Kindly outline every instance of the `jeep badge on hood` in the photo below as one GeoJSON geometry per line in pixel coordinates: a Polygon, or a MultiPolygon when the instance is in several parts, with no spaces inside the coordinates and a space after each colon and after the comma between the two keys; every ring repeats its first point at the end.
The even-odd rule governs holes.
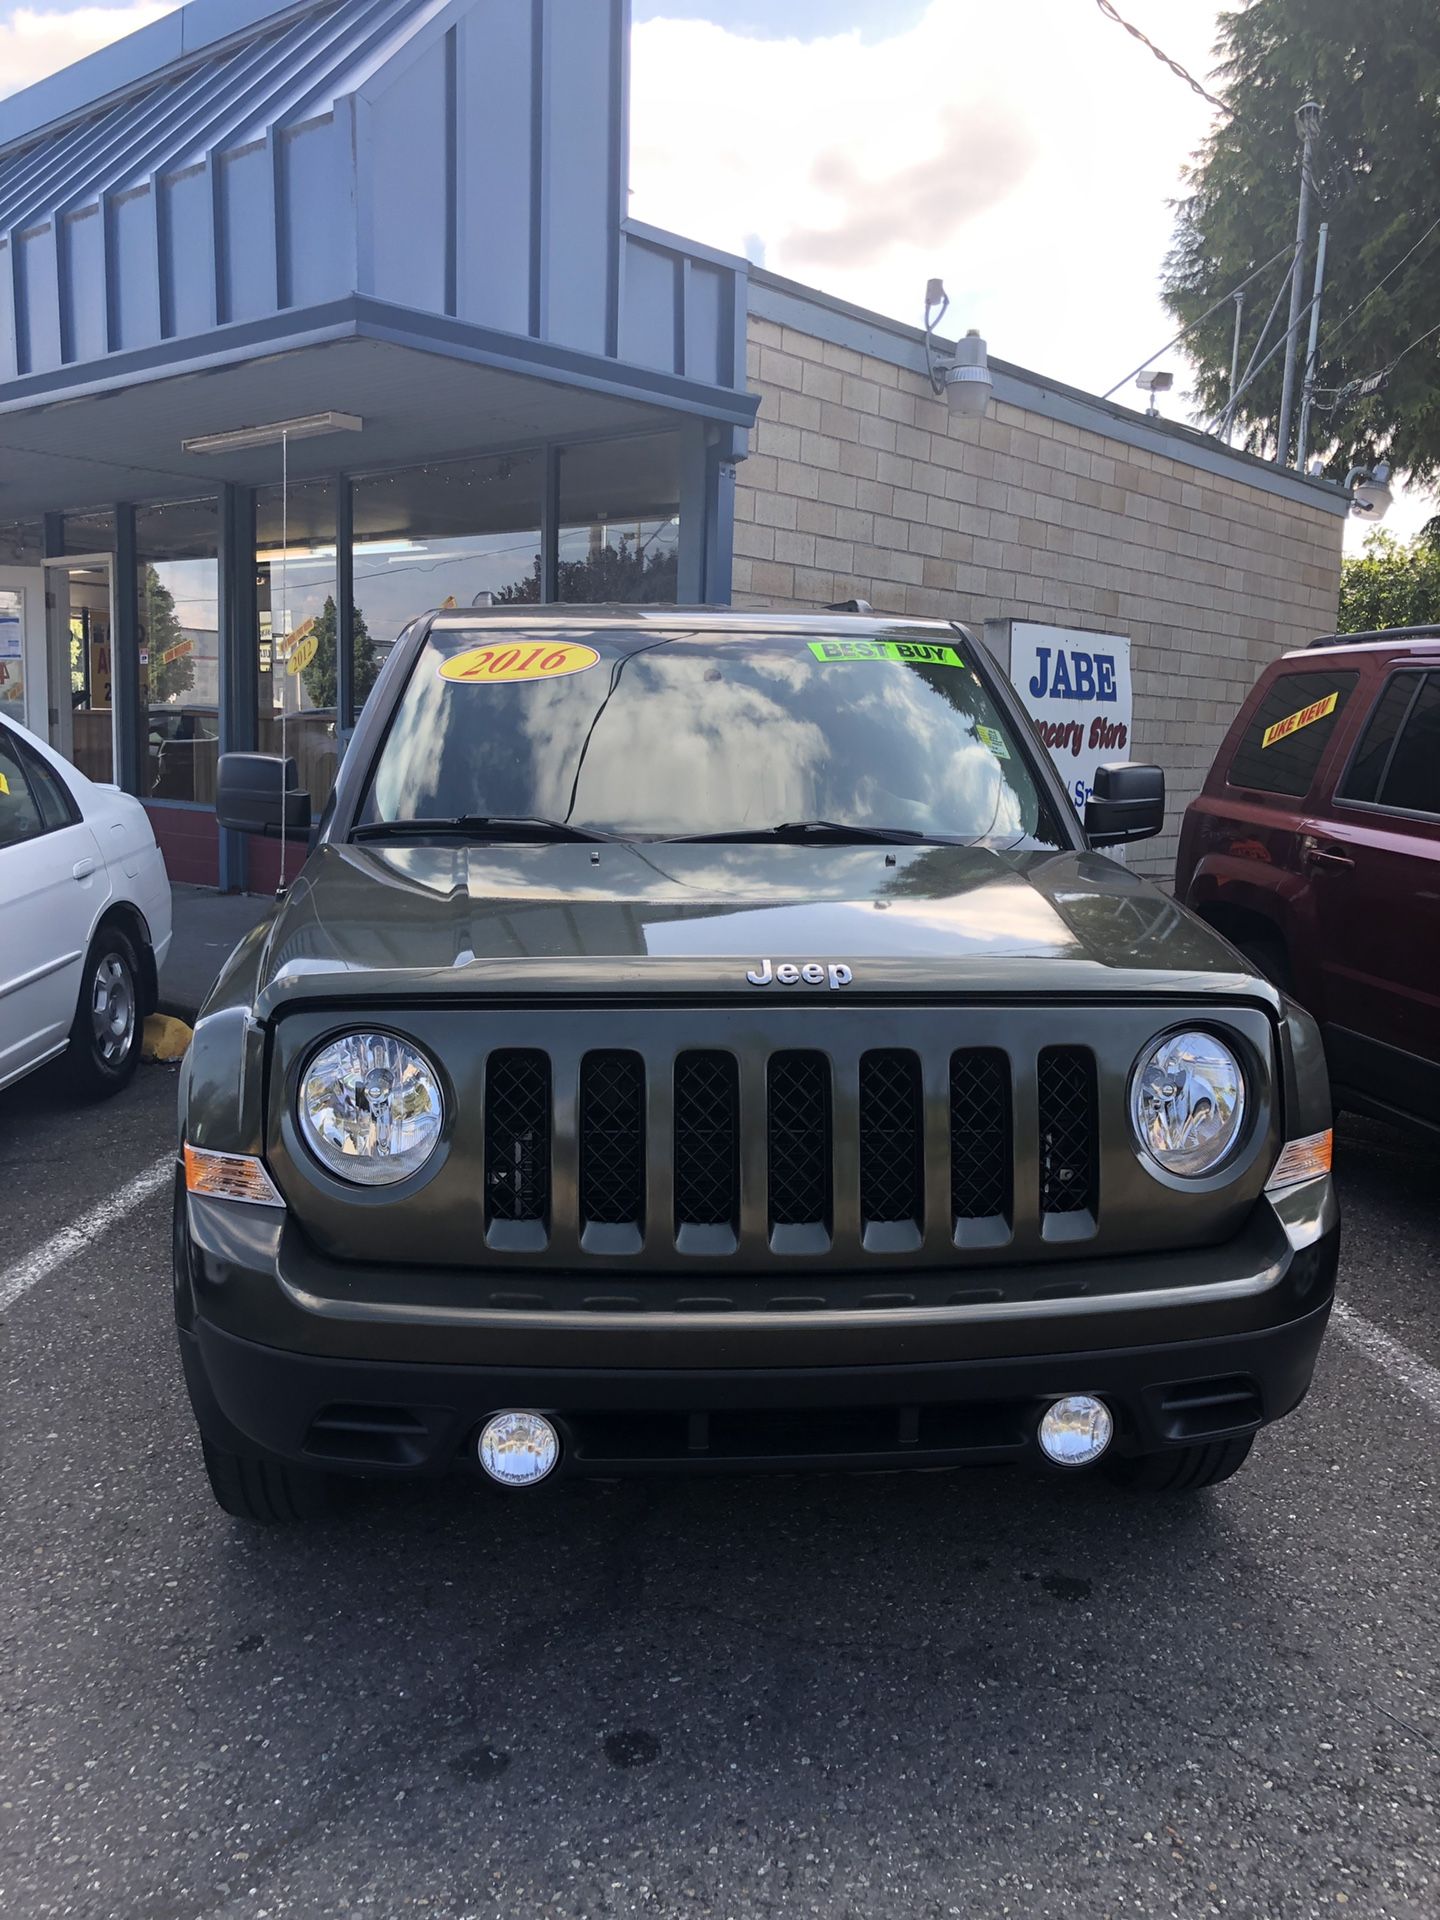
{"type": "Polygon", "coordinates": [[[747,971],[746,978],[751,985],[763,987],[778,983],[783,986],[802,984],[817,986],[827,983],[832,991],[848,986],[853,980],[852,968],[843,963],[829,963],[825,965],[813,962],[802,964],[782,963],[772,969],[771,959],[765,958],[758,968],[747,971]]]}

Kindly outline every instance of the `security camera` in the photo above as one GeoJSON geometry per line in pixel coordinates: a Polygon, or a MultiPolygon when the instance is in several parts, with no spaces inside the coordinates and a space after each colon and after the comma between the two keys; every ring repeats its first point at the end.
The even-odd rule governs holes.
{"type": "Polygon", "coordinates": [[[1172,389],[1174,381],[1173,372],[1162,370],[1146,370],[1136,376],[1136,386],[1143,391],[1152,392],[1165,392],[1172,389]]]}

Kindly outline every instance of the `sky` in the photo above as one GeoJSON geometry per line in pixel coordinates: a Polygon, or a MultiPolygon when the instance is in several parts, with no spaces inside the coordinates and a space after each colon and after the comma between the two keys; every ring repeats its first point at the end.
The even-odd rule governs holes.
{"type": "MultiPolygon", "coordinates": [[[[633,0],[631,214],[884,313],[918,324],[926,280],[940,275],[952,299],[945,330],[979,327],[993,355],[1094,392],[1105,392],[1176,332],[1157,291],[1184,163],[1206,133],[1213,109],[1086,0],[669,0],[633,0]]],[[[67,9],[43,0],[15,8],[0,0],[0,96],[169,10],[154,0],[67,9]]],[[[1126,0],[1120,10],[1203,82],[1213,66],[1216,0],[1126,0]]],[[[1185,359],[1173,351],[1157,363],[1175,370],[1175,389],[1159,403],[1171,417],[1190,419],[1185,359]]],[[[1400,495],[1386,526],[1405,537],[1436,509],[1433,502],[1400,495]]],[[[1145,405],[1131,382],[1115,398],[1145,405]]]]}

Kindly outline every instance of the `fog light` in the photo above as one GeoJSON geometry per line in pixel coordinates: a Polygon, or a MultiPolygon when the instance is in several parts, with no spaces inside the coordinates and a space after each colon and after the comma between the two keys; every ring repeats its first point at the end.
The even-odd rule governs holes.
{"type": "Polygon", "coordinates": [[[506,1486],[529,1486],[543,1480],[553,1469],[559,1459],[560,1441],[558,1433],[549,1421],[537,1413],[521,1411],[503,1411],[490,1417],[481,1433],[478,1445],[478,1455],[483,1468],[492,1479],[506,1486]]]}
{"type": "Polygon", "coordinates": [[[1071,1395],[1055,1401],[1044,1414],[1039,1425],[1038,1436],[1043,1451],[1050,1460],[1062,1466],[1085,1466],[1098,1459],[1108,1446],[1113,1434],[1113,1418],[1103,1402],[1089,1395],[1071,1395]]]}

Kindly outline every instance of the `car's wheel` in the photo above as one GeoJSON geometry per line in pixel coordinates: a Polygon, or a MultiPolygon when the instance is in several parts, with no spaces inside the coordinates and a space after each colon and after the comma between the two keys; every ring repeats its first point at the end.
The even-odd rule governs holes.
{"type": "Polygon", "coordinates": [[[1254,1435],[1168,1449],[1150,1454],[1116,1459],[1108,1465],[1109,1476],[1120,1485],[1135,1491],[1166,1494],[1198,1491],[1227,1480],[1243,1466],[1251,1451],[1254,1435]]]}
{"type": "Polygon", "coordinates": [[[260,1526],[294,1525],[322,1518],[329,1510],[332,1498],[331,1476],[284,1462],[233,1453],[202,1440],[205,1465],[214,1498],[221,1508],[232,1517],[260,1526]]]}
{"type": "Polygon", "coordinates": [[[139,1062],[143,1021],[139,962],[130,936],[112,926],[97,933],[86,956],[78,1002],[66,1057],[72,1083],[89,1098],[106,1098],[122,1090],[132,1078],[139,1062]]]}

